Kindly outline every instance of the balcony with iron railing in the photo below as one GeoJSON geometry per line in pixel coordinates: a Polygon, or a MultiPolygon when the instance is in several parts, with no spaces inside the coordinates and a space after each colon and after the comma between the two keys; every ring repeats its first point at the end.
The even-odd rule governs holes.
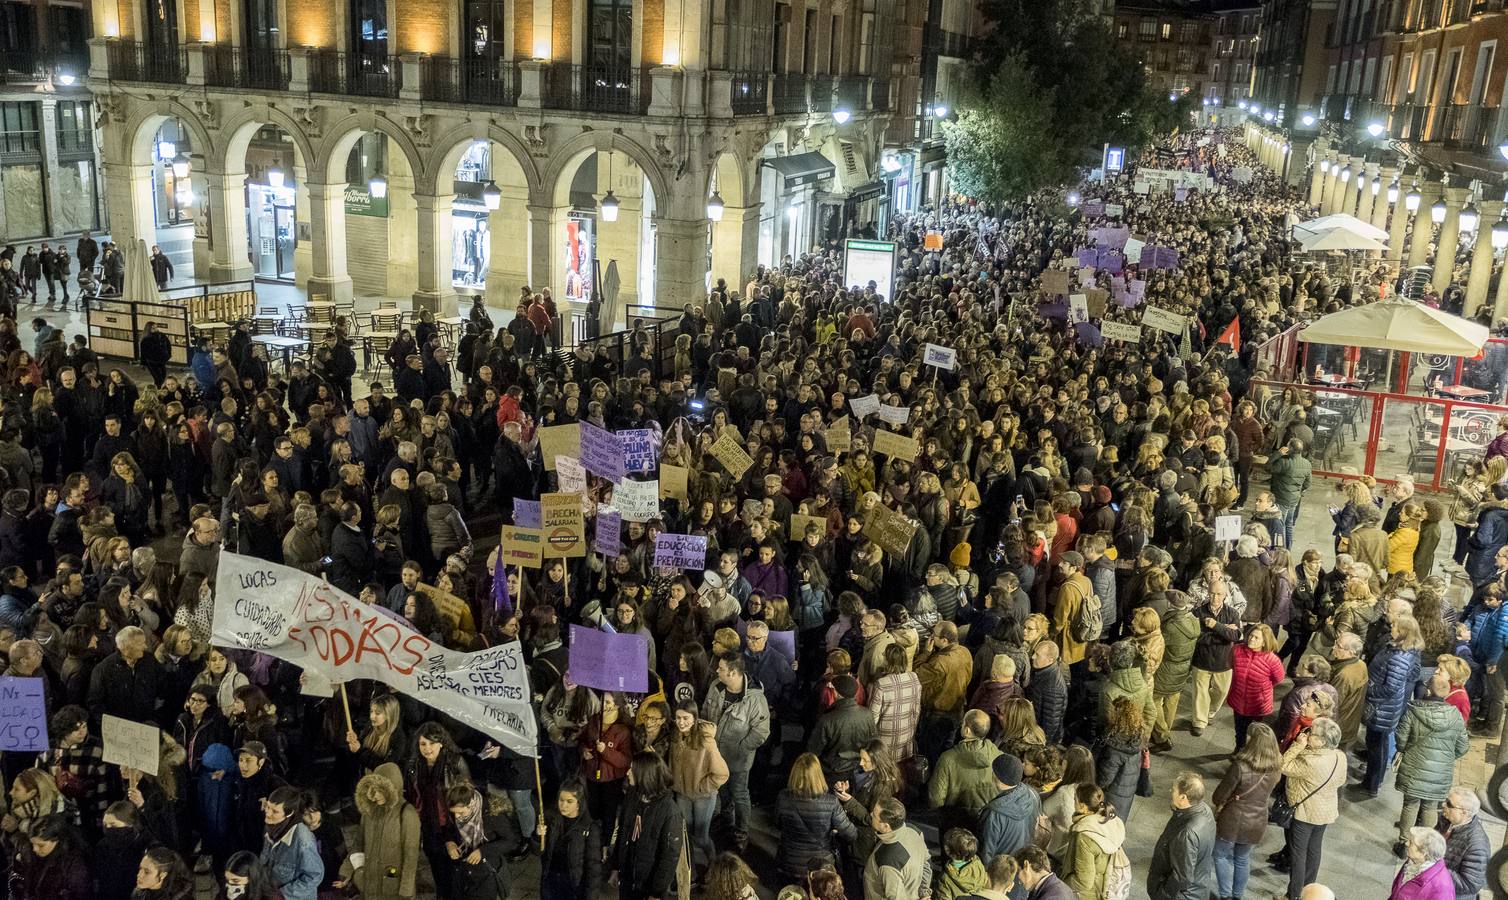
{"type": "Polygon", "coordinates": [[[865,76],[851,75],[833,77],[833,88],[836,105],[852,112],[857,112],[866,109],[868,104],[869,84],[868,80],[865,76]]]}
{"type": "Polygon", "coordinates": [[[1442,140],[1453,148],[1474,152],[1484,152],[1492,149],[1493,138],[1496,130],[1499,109],[1495,106],[1476,104],[1454,104],[1445,108],[1440,131],[1432,137],[1436,140],[1442,140]]]}
{"type": "Polygon", "coordinates": [[[143,44],[134,40],[118,39],[108,43],[108,71],[110,80],[163,84],[185,84],[188,69],[186,50],[182,47],[164,47],[153,44],[143,44]]]}
{"type": "Polygon", "coordinates": [[[811,111],[824,113],[831,112],[834,107],[834,97],[835,77],[830,75],[819,74],[808,76],[810,83],[810,103],[811,111]]]}
{"type": "Polygon", "coordinates": [[[88,54],[77,55],[44,51],[30,48],[15,48],[0,52],[0,84],[37,84],[47,81],[49,77],[70,76],[77,81],[82,81],[89,68],[88,54]]]}
{"type": "Polygon", "coordinates": [[[758,72],[733,72],[731,76],[731,107],[734,115],[767,115],[769,110],[770,88],[770,79],[768,73],[758,72]]]}
{"type": "Polygon", "coordinates": [[[427,57],[422,62],[421,98],[426,101],[472,104],[490,106],[515,106],[520,92],[521,80],[519,69],[513,61],[490,58],[475,59],[471,58],[427,57]]]}
{"type": "Polygon", "coordinates": [[[652,98],[652,67],[577,65],[566,63],[550,63],[542,68],[541,91],[541,105],[546,108],[628,115],[646,115],[652,98]]]}
{"type": "Polygon", "coordinates": [[[357,53],[348,53],[322,49],[310,51],[308,77],[310,92],[384,98],[397,98],[402,86],[402,67],[396,57],[357,53]]]}
{"type": "Polygon", "coordinates": [[[808,94],[808,82],[805,75],[793,73],[775,74],[773,81],[775,114],[783,115],[806,114],[810,109],[808,94]]]}
{"type": "Polygon", "coordinates": [[[255,50],[222,44],[204,46],[205,84],[211,87],[287,91],[291,76],[290,54],[285,50],[267,48],[255,50]]]}

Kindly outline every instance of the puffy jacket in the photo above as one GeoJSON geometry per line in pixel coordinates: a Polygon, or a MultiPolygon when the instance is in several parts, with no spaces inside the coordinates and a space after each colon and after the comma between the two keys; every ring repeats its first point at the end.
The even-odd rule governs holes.
{"type": "Polygon", "coordinates": [[[1486,887],[1487,869],[1493,849],[1478,816],[1463,825],[1453,826],[1442,816],[1435,827],[1446,837],[1446,850],[1444,860],[1451,875],[1457,900],[1476,897],[1486,887]]]}
{"type": "Polygon", "coordinates": [[[1022,784],[1000,791],[985,807],[981,813],[976,831],[979,839],[979,855],[981,859],[993,859],[1001,853],[1014,853],[1031,844],[1040,810],[1040,799],[1032,787],[1022,784]]]}
{"type": "Polygon", "coordinates": [[[1141,755],[1140,741],[1135,741],[1106,738],[1097,745],[1095,753],[1097,783],[1104,790],[1106,801],[1114,806],[1121,819],[1129,820],[1137,785],[1140,777],[1141,755]]]}
{"type": "Polygon", "coordinates": [[[1286,454],[1275,454],[1267,464],[1267,470],[1270,477],[1270,489],[1278,506],[1286,509],[1297,505],[1302,498],[1304,491],[1308,489],[1312,472],[1312,465],[1303,455],[1290,452],[1286,454]]]}
{"type": "Polygon", "coordinates": [[[966,648],[956,643],[933,652],[915,665],[914,669],[921,683],[923,709],[956,717],[963,712],[967,698],[967,690],[972,674],[973,658],[966,648]]]}
{"type": "Polygon", "coordinates": [[[1253,651],[1246,644],[1239,644],[1234,648],[1232,681],[1227,698],[1228,705],[1236,714],[1251,717],[1264,717],[1271,713],[1273,706],[1273,690],[1283,679],[1285,674],[1283,665],[1277,656],[1270,652],[1253,651]]]}
{"type": "Polygon", "coordinates": [[[1436,801],[1445,800],[1453,784],[1456,762],[1468,750],[1468,737],[1464,720],[1455,707],[1441,700],[1416,700],[1409,703],[1397,727],[1395,739],[1400,761],[1397,777],[1397,786],[1407,797],[1436,801]]]}
{"type": "Polygon", "coordinates": [[[1201,628],[1200,622],[1191,612],[1170,610],[1162,619],[1161,631],[1164,641],[1164,652],[1161,663],[1154,676],[1154,692],[1159,695],[1180,694],[1186,685],[1201,628]]]}
{"type": "Polygon", "coordinates": [[[1098,900],[1103,896],[1105,876],[1111,861],[1110,857],[1122,849],[1126,836],[1125,822],[1115,815],[1106,820],[1095,812],[1078,817],[1071,829],[1070,848],[1061,865],[1059,875],[1069,887],[1076,891],[1081,900],[1098,900]]]}
{"type": "Polygon", "coordinates": [[[420,844],[420,825],[417,810],[404,799],[402,772],[395,763],[384,763],[360,780],[355,793],[356,805],[361,817],[349,848],[352,854],[365,853],[365,863],[360,869],[353,868],[349,859],[342,865],[340,878],[355,884],[363,897],[375,900],[392,900],[415,896],[420,844]],[[384,799],[380,804],[373,799],[379,796],[384,799]]]}
{"type": "Polygon", "coordinates": [[[1450,900],[1456,896],[1452,879],[1443,859],[1434,862],[1412,878],[1405,880],[1407,868],[1401,866],[1394,880],[1389,900],[1450,900]]]}
{"type": "Polygon", "coordinates": [[[993,761],[1003,752],[993,743],[983,739],[971,739],[963,741],[941,754],[928,786],[929,801],[934,808],[954,807],[975,818],[998,792],[992,768],[993,761]]]}
{"type": "Polygon", "coordinates": [[[1369,676],[1362,722],[1369,729],[1391,731],[1397,727],[1420,670],[1420,656],[1417,650],[1402,650],[1390,644],[1373,657],[1368,666],[1369,676]]]}
{"type": "Polygon", "coordinates": [[[1476,529],[1468,540],[1468,557],[1465,566],[1474,585],[1490,577],[1496,572],[1495,555],[1497,550],[1508,543],[1508,508],[1490,507],[1480,513],[1476,529]]]}
{"type": "Polygon", "coordinates": [[[857,835],[856,829],[836,796],[828,792],[809,798],[799,797],[784,789],[779,796],[779,841],[777,859],[780,872],[787,877],[799,879],[805,876],[808,861],[815,856],[832,860],[836,847],[834,833],[844,841],[853,841],[857,835]]]}
{"type": "Polygon", "coordinates": [[[1134,666],[1130,668],[1113,670],[1105,681],[1101,695],[1101,716],[1106,716],[1114,700],[1121,697],[1126,697],[1142,708],[1145,727],[1149,734],[1156,715],[1156,706],[1151,685],[1147,681],[1140,668],[1134,666]]]}
{"type": "Polygon", "coordinates": [[[1255,772],[1243,761],[1233,759],[1211,797],[1211,805],[1216,810],[1217,834],[1220,839],[1240,844],[1254,845],[1260,843],[1266,832],[1268,824],[1269,800],[1281,776],[1277,770],[1266,773],[1255,772]]]}
{"type": "Polygon", "coordinates": [[[618,828],[620,835],[614,855],[625,896],[668,896],[672,887],[685,833],[685,820],[674,797],[668,793],[649,801],[641,801],[636,788],[630,787],[620,808],[618,828]]]}
{"type": "Polygon", "coordinates": [[[858,767],[860,751],[876,737],[874,715],[866,708],[859,706],[853,698],[839,698],[818,720],[808,742],[808,750],[819,758],[827,773],[849,773],[858,767]]]}
{"type": "Polygon", "coordinates": [[[1472,615],[1468,621],[1471,636],[1470,641],[1470,648],[1473,659],[1483,665],[1495,665],[1508,644],[1508,605],[1501,605],[1495,609],[1484,607],[1472,615]]]}
{"type": "Polygon", "coordinates": [[[1085,574],[1090,580],[1094,593],[1100,600],[1103,627],[1101,635],[1102,640],[1114,628],[1114,624],[1118,619],[1116,571],[1108,558],[1103,557],[1086,565],[1085,574]]]}
{"type": "Polygon", "coordinates": [[[825,624],[825,615],[830,596],[827,591],[807,583],[801,585],[793,599],[792,612],[798,631],[804,631],[821,627],[825,624]]]}
{"type": "Polygon", "coordinates": [[[1062,738],[1063,722],[1067,706],[1067,690],[1059,662],[1049,666],[1031,669],[1031,678],[1026,687],[1025,696],[1033,705],[1037,723],[1042,729],[1049,744],[1059,743],[1062,738]]]}
{"type": "Polygon", "coordinates": [[[319,886],[324,876],[324,867],[313,834],[302,822],[296,823],[277,841],[265,836],[261,859],[272,881],[278,888],[285,900],[317,900],[319,886]]]}
{"type": "Polygon", "coordinates": [[[717,725],[716,741],[724,759],[731,770],[748,771],[753,763],[754,752],[770,737],[770,713],[763,691],[746,681],[744,694],[738,702],[729,704],[726,689],[719,683],[708,690],[701,717],[717,725]]]}

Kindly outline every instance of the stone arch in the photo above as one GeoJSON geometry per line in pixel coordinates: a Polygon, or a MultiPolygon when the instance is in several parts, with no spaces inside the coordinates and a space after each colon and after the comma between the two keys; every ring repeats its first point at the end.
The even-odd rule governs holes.
{"type": "Polygon", "coordinates": [[[548,192],[550,201],[560,204],[561,184],[565,182],[565,192],[569,191],[569,179],[582,159],[592,152],[619,152],[631,158],[645,174],[657,203],[664,204],[670,201],[669,183],[651,153],[635,140],[614,132],[593,131],[583,133],[566,142],[551,153],[551,162],[545,173],[542,188],[548,192]]]}
{"type": "Polygon", "coordinates": [[[155,102],[141,102],[127,121],[119,137],[120,145],[116,158],[126,164],[139,164],[150,161],[152,157],[152,143],[162,122],[169,118],[176,118],[188,128],[192,136],[195,148],[207,154],[213,145],[208,129],[200,117],[190,109],[175,100],[166,99],[155,102]]]}
{"type": "Polygon", "coordinates": [[[757,170],[731,149],[725,149],[719,153],[707,172],[705,188],[703,194],[710,197],[715,176],[717,190],[728,207],[743,208],[758,200],[758,193],[750,173],[757,170]]]}
{"type": "Polygon", "coordinates": [[[245,157],[249,143],[258,129],[266,125],[275,125],[289,135],[302,162],[306,169],[319,158],[307,133],[299,123],[286,113],[272,106],[258,105],[243,110],[228,118],[219,129],[220,134],[228,136],[221,145],[221,151],[211,171],[226,172],[238,172],[244,170],[245,157]]]}
{"type": "Polygon", "coordinates": [[[424,170],[423,187],[432,192],[438,192],[442,184],[441,179],[452,177],[464,151],[475,141],[487,140],[506,149],[522,173],[529,191],[531,204],[539,201],[544,184],[537,165],[521,139],[499,126],[482,122],[468,122],[445,132],[437,138],[424,170]]]}
{"type": "MultiPolygon", "coordinates": [[[[317,166],[326,183],[342,183],[346,177],[346,164],[352,149],[364,133],[382,133],[400,148],[415,179],[416,188],[428,176],[422,155],[411,136],[386,117],[367,112],[345,118],[328,130],[332,136],[321,145],[317,166]]],[[[311,163],[309,167],[312,176],[316,166],[311,163]]]]}

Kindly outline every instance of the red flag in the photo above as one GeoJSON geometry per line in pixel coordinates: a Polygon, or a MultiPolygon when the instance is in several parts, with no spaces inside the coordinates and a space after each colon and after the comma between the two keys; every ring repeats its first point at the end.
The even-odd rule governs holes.
{"type": "Polygon", "coordinates": [[[1235,317],[1232,321],[1216,340],[1215,345],[1225,344],[1229,344],[1233,350],[1240,351],[1241,341],[1239,322],[1239,317],[1235,317]]]}

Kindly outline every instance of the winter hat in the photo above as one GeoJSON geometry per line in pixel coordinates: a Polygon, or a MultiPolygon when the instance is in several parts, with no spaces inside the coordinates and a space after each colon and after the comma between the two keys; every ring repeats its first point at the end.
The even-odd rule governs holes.
{"type": "Polygon", "coordinates": [[[950,564],[956,568],[966,568],[970,565],[971,559],[971,545],[967,542],[959,542],[950,553],[949,558],[950,564]]]}
{"type": "Polygon", "coordinates": [[[1002,784],[1010,786],[1019,785],[1023,779],[1023,765],[1020,759],[1014,755],[1007,753],[1002,753],[993,760],[992,768],[995,779],[1002,784]]]}

